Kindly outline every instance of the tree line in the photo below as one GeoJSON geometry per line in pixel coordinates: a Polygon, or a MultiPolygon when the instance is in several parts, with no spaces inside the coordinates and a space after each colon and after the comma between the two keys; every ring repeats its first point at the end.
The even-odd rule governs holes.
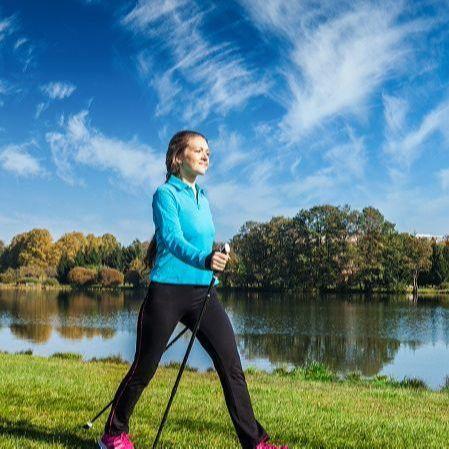
{"type": "Polygon", "coordinates": [[[149,272],[144,263],[144,257],[149,242],[141,242],[137,239],[127,246],[123,246],[112,234],[108,233],[101,236],[96,236],[92,234],[85,235],[80,232],[71,232],[65,234],[55,242],[47,229],[34,229],[14,236],[10,243],[7,247],[0,240],[0,281],[6,283],[29,283],[90,285],[115,286],[127,283],[136,286],[146,283],[146,278],[149,272]]]}
{"type": "Polygon", "coordinates": [[[252,287],[266,289],[281,289],[354,290],[369,292],[376,290],[402,290],[411,285],[416,296],[418,284],[449,288],[449,236],[445,237],[442,242],[397,231],[394,224],[386,220],[379,210],[368,206],[361,211],[353,210],[347,205],[341,207],[321,205],[307,209],[302,209],[292,218],[277,216],[266,222],[247,221],[231,241],[231,258],[226,271],[222,276],[225,286],[252,287]]]}
{"type": "MultiPolygon", "coordinates": [[[[226,270],[220,277],[222,286],[246,288],[275,289],[359,290],[369,292],[379,289],[400,290],[411,284],[416,295],[419,284],[449,288],[449,235],[441,241],[398,232],[394,224],[386,220],[378,210],[368,206],[361,211],[353,210],[348,206],[321,205],[307,209],[302,209],[292,218],[277,216],[266,222],[247,221],[231,239],[231,257],[226,270]]],[[[7,247],[0,240],[0,282],[41,282],[51,284],[101,285],[112,286],[127,283],[137,287],[148,284],[149,270],[144,261],[149,242],[134,241],[125,247],[111,234],[97,236],[75,232],[65,234],[55,242],[47,229],[35,229],[15,236],[7,247]]]]}

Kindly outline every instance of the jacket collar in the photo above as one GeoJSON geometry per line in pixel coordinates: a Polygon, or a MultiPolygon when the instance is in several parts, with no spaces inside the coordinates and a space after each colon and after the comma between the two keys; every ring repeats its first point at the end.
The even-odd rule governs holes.
{"type": "MultiPolygon", "coordinates": [[[[180,178],[173,174],[172,173],[167,181],[167,182],[175,187],[179,190],[187,189],[192,187],[186,183],[180,179],[180,178]]],[[[205,193],[204,189],[202,188],[196,183],[196,187],[199,193],[205,193]]]]}

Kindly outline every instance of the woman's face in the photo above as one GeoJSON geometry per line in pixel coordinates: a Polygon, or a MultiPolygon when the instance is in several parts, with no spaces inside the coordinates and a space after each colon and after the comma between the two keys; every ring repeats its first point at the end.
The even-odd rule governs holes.
{"type": "Polygon", "coordinates": [[[208,168],[209,164],[210,150],[205,139],[199,136],[196,136],[189,138],[188,144],[184,151],[181,165],[181,169],[186,174],[191,176],[204,175],[208,168]]]}

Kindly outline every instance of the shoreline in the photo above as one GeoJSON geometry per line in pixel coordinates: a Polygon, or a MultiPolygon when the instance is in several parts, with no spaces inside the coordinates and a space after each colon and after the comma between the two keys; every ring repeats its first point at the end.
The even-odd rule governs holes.
{"type": "MultiPolygon", "coordinates": [[[[333,371],[325,365],[318,362],[312,362],[311,364],[302,366],[295,367],[289,370],[283,367],[279,367],[269,371],[250,366],[243,370],[246,375],[258,375],[275,376],[306,381],[325,382],[340,384],[348,383],[369,386],[387,386],[393,388],[419,390],[445,394],[449,394],[449,383],[438,389],[433,389],[426,384],[422,379],[413,377],[405,377],[401,380],[385,375],[365,376],[357,371],[341,374],[333,371]]],[[[2,355],[11,356],[27,356],[35,358],[47,360],[56,359],[76,361],[83,364],[102,363],[125,366],[130,367],[131,363],[123,359],[119,356],[112,356],[96,358],[85,360],[81,354],[69,352],[56,352],[50,355],[45,356],[34,354],[32,349],[15,352],[0,351],[0,358],[2,355]]],[[[209,368],[203,371],[186,364],[185,371],[194,372],[201,374],[215,372],[215,368],[209,368]]],[[[171,362],[167,364],[160,364],[157,369],[179,369],[181,364],[178,362],[171,362]]]]}
{"type": "MultiPolygon", "coordinates": [[[[94,285],[83,287],[66,284],[52,285],[48,285],[41,283],[19,284],[10,284],[0,283],[0,290],[6,290],[29,291],[37,290],[62,291],[98,291],[143,290],[147,288],[146,286],[134,287],[131,285],[122,285],[114,287],[110,287],[94,285]]],[[[265,289],[254,287],[229,287],[220,285],[216,288],[222,290],[248,292],[273,293],[305,293],[309,292],[313,294],[334,294],[349,295],[360,294],[369,296],[382,294],[397,295],[412,295],[412,287],[402,290],[394,290],[378,289],[370,293],[357,289],[345,290],[329,289],[324,292],[310,291],[300,289],[294,290],[265,289]]],[[[418,288],[418,296],[449,296],[449,289],[439,289],[427,287],[418,288]]]]}

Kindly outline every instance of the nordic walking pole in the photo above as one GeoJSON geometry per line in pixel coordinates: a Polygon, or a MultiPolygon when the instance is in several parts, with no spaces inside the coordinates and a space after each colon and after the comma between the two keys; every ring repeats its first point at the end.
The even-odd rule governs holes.
{"type": "MultiPolygon", "coordinates": [[[[111,400],[96,416],[82,426],[84,430],[85,429],[88,430],[92,428],[94,422],[111,406],[114,400],[111,400]]],[[[164,352],[168,350],[188,329],[187,325],[166,347],[164,352]]]]}
{"type": "MultiPolygon", "coordinates": [[[[155,449],[157,445],[164,426],[172,403],[175,395],[182,375],[185,367],[199,327],[201,319],[204,314],[207,304],[210,298],[210,292],[216,281],[215,272],[214,272],[203,303],[198,319],[192,332],[192,335],[186,352],[179,371],[166,408],[161,422],[155,439],[153,444],[152,449],[155,449]]],[[[229,244],[227,242],[222,248],[221,252],[229,255],[230,249],[229,244]]]]}

